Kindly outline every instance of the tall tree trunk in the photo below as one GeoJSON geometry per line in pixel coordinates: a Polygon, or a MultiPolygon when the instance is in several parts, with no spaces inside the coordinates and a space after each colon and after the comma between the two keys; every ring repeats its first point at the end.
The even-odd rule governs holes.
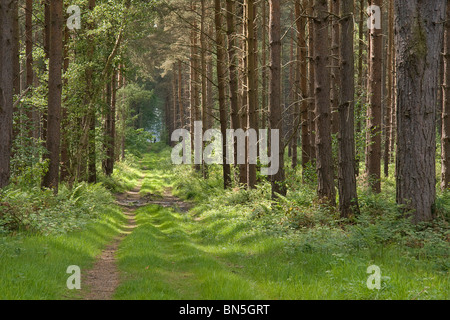
{"type": "MultiPolygon", "coordinates": [[[[382,29],[373,28],[369,32],[370,41],[369,54],[369,84],[368,89],[369,103],[367,117],[367,139],[366,162],[366,171],[370,186],[373,191],[377,193],[381,192],[381,149],[382,103],[382,29]]],[[[371,4],[382,7],[382,0],[372,0],[371,4]]]]}
{"type": "Polygon", "coordinates": [[[182,82],[182,63],[180,59],[178,62],[178,100],[179,104],[180,124],[180,128],[184,128],[185,124],[184,117],[184,108],[182,94],[183,83],[182,82]]]}
{"type": "Polygon", "coordinates": [[[305,173],[307,165],[310,161],[310,150],[311,150],[309,133],[308,128],[308,95],[307,62],[308,59],[306,33],[306,29],[307,19],[303,16],[308,5],[307,0],[296,0],[295,7],[297,31],[298,38],[297,39],[297,58],[298,62],[296,78],[299,88],[297,99],[300,99],[300,110],[301,132],[301,141],[302,145],[301,150],[302,158],[303,178],[305,178],[305,173]]]}
{"type": "MultiPolygon", "coordinates": [[[[68,111],[66,105],[65,106],[67,98],[63,101],[62,112],[62,118],[61,122],[62,124],[62,128],[61,155],[61,160],[60,181],[63,182],[68,180],[69,176],[70,163],[69,150],[69,146],[68,135],[70,130],[70,126],[68,122],[68,111]]],[[[69,60],[68,49],[69,31],[67,27],[65,27],[64,34],[64,61],[63,68],[64,74],[68,71],[69,65],[69,60]]],[[[66,77],[62,85],[67,85],[68,81],[66,77]]]]}
{"type": "Polygon", "coordinates": [[[271,144],[275,143],[279,143],[279,169],[277,173],[271,177],[272,191],[272,199],[278,198],[277,194],[285,196],[287,192],[285,183],[284,162],[284,152],[282,116],[281,93],[281,14],[280,1],[276,0],[269,0],[269,10],[270,14],[269,18],[270,66],[269,103],[269,114],[270,130],[279,130],[279,137],[278,141],[270,141],[271,144]]]}
{"type": "MultiPolygon", "coordinates": [[[[49,59],[50,47],[50,35],[51,31],[50,30],[51,21],[50,14],[50,0],[43,0],[44,4],[44,23],[43,42],[43,46],[45,59],[49,59]]],[[[42,121],[41,140],[44,141],[44,148],[45,146],[45,141],[47,141],[47,132],[48,112],[47,108],[42,111],[42,121]]]]}
{"type": "MultiPolygon", "coordinates": [[[[295,29],[293,28],[291,33],[290,46],[290,68],[289,72],[290,90],[290,103],[289,107],[291,111],[291,131],[289,136],[292,136],[290,143],[291,157],[291,167],[295,170],[298,164],[298,139],[299,115],[300,111],[298,89],[299,91],[299,84],[297,75],[299,74],[299,68],[300,60],[295,52],[295,47],[300,48],[294,45],[295,33],[295,29]]],[[[291,19],[295,25],[295,18],[293,14],[291,14],[291,19]]]]}
{"type": "Polygon", "coordinates": [[[261,31],[261,35],[262,41],[261,45],[262,49],[261,56],[262,63],[261,70],[261,86],[262,90],[261,95],[261,106],[260,113],[261,121],[260,128],[266,128],[267,124],[267,81],[267,36],[267,8],[266,1],[263,1],[261,5],[262,7],[261,20],[262,18],[261,31]]]}
{"type": "Polygon", "coordinates": [[[49,168],[43,180],[43,187],[52,188],[56,194],[58,192],[60,161],[60,134],[61,112],[62,78],[63,46],[63,0],[55,0],[50,3],[50,17],[51,22],[50,31],[49,75],[48,88],[49,92],[48,99],[48,111],[47,138],[46,145],[48,153],[45,157],[49,159],[49,168]]]}
{"type": "MultiPolygon", "coordinates": [[[[246,37],[247,39],[247,12],[246,8],[247,4],[243,0],[241,4],[238,8],[238,16],[242,19],[242,23],[240,47],[240,65],[238,71],[238,78],[240,91],[239,108],[239,112],[241,127],[244,131],[248,129],[248,93],[247,89],[248,85],[247,68],[248,68],[247,53],[248,51],[246,37]]],[[[245,141],[245,163],[239,165],[239,181],[241,186],[248,187],[247,174],[248,176],[248,169],[247,138],[245,141]]]]}
{"type": "MultiPolygon", "coordinates": [[[[206,42],[205,30],[206,26],[206,5],[205,0],[201,0],[201,14],[200,37],[200,53],[201,75],[201,111],[203,127],[203,134],[209,129],[208,124],[208,116],[207,93],[207,79],[206,42]]],[[[208,171],[207,164],[203,161],[202,169],[203,177],[206,179],[208,176],[208,171]]]]}
{"type": "MultiPolygon", "coordinates": [[[[257,116],[256,111],[258,102],[257,91],[258,81],[257,83],[256,53],[257,49],[256,46],[255,21],[255,7],[254,0],[246,0],[247,36],[247,94],[248,116],[247,125],[248,129],[252,129],[257,130],[257,116]]],[[[256,164],[250,163],[250,149],[251,147],[247,136],[247,160],[248,164],[247,177],[247,184],[249,188],[255,188],[256,184],[256,164]]]]}
{"type": "MultiPolygon", "coordinates": [[[[13,39],[12,43],[13,49],[13,96],[20,96],[20,38],[19,15],[19,8],[18,1],[13,1],[13,16],[14,14],[13,23],[13,39]]],[[[14,104],[16,105],[13,111],[18,116],[18,120],[13,127],[13,141],[18,138],[23,124],[22,122],[21,111],[18,104],[14,104]]],[[[14,150],[11,157],[15,157],[14,150]]]]}
{"type": "Polygon", "coordinates": [[[444,191],[450,187],[450,20],[450,6],[447,2],[447,7],[444,40],[444,80],[442,92],[443,93],[442,106],[442,116],[441,153],[442,162],[441,169],[441,190],[444,191]]]}
{"type": "MultiPolygon", "coordinates": [[[[365,82],[365,74],[363,70],[363,56],[365,43],[364,42],[364,38],[365,30],[364,23],[367,21],[364,19],[365,15],[365,5],[364,7],[365,0],[359,0],[359,8],[358,6],[359,18],[358,27],[359,31],[358,38],[358,93],[359,99],[358,103],[355,107],[356,125],[356,132],[361,132],[362,128],[362,107],[365,101],[365,97],[364,95],[366,87],[365,82]]],[[[359,147],[356,150],[356,157],[355,172],[358,177],[360,173],[360,164],[363,155],[359,147]]]]}
{"type": "MultiPolygon", "coordinates": [[[[89,183],[97,183],[96,148],[96,108],[94,103],[94,99],[96,99],[94,92],[93,75],[93,69],[89,66],[86,71],[88,99],[88,114],[86,118],[88,129],[87,154],[88,154],[88,176],[87,178],[89,183]]],[[[93,56],[94,49],[93,36],[89,34],[88,39],[89,46],[88,47],[89,57],[93,56]]],[[[96,0],[89,0],[89,11],[93,11],[96,5],[96,0]]],[[[88,30],[93,30],[95,26],[94,23],[89,23],[88,30]]],[[[85,152],[86,145],[81,144],[81,152],[80,154],[85,152]]],[[[80,160],[84,163],[86,161],[80,160]]]]}
{"type": "MultiPolygon", "coordinates": [[[[189,87],[190,95],[190,125],[191,145],[191,149],[194,150],[194,123],[196,120],[196,112],[197,108],[196,101],[196,84],[195,82],[197,78],[196,75],[197,70],[196,69],[196,30],[195,32],[196,26],[196,20],[194,17],[193,25],[193,29],[190,36],[190,79],[189,83],[190,89],[189,87]]],[[[195,5],[193,5],[192,9],[195,10],[195,5]]]]}
{"type": "Polygon", "coordinates": [[[314,50],[315,72],[315,102],[316,124],[316,164],[318,180],[318,195],[320,199],[334,205],[335,201],[334,173],[332,155],[331,124],[330,89],[329,56],[328,34],[324,32],[327,28],[328,9],[326,0],[315,0],[314,4],[316,13],[314,21],[314,39],[315,43],[314,50]]]}
{"type": "Polygon", "coordinates": [[[330,21],[331,23],[331,88],[330,95],[331,99],[332,121],[332,134],[338,134],[339,130],[339,113],[338,115],[339,99],[340,80],[339,73],[339,59],[338,61],[340,47],[339,43],[340,35],[339,20],[339,16],[340,0],[331,0],[330,7],[333,17],[330,21]]]}
{"type": "Polygon", "coordinates": [[[416,0],[403,1],[395,0],[395,36],[398,100],[398,125],[397,132],[398,136],[397,153],[397,202],[412,214],[415,222],[433,220],[436,192],[435,157],[436,145],[436,132],[435,128],[440,56],[442,48],[445,15],[447,0],[426,1],[416,0]]]}
{"type": "Polygon", "coordinates": [[[220,126],[223,139],[222,140],[222,161],[224,188],[226,189],[231,187],[231,169],[230,164],[227,164],[226,149],[226,135],[228,119],[227,111],[226,96],[226,53],[223,29],[222,14],[221,0],[215,0],[215,19],[216,41],[217,67],[218,88],[219,110],[220,122],[220,126]]]}
{"type": "MultiPolygon", "coordinates": [[[[236,33],[235,18],[236,8],[234,0],[227,0],[226,3],[227,36],[229,75],[230,106],[231,112],[231,127],[236,130],[242,127],[241,126],[239,115],[239,106],[238,97],[239,93],[238,82],[238,73],[237,66],[238,62],[236,48],[236,33]]],[[[234,153],[234,159],[236,165],[237,163],[237,147],[235,144],[234,153]]],[[[243,166],[241,164],[240,168],[243,166]]]]}
{"type": "Polygon", "coordinates": [[[393,2],[389,0],[388,16],[389,24],[388,28],[387,69],[387,98],[386,102],[385,123],[384,160],[384,173],[385,177],[389,177],[389,165],[391,161],[390,147],[390,143],[392,126],[391,121],[393,109],[393,101],[394,103],[393,95],[394,91],[392,89],[394,85],[393,76],[393,54],[394,47],[393,43],[394,37],[394,11],[393,2]]]}
{"type": "MultiPolygon", "coordinates": [[[[29,91],[33,86],[34,75],[33,68],[34,61],[33,60],[33,28],[32,24],[33,4],[33,0],[26,0],[25,19],[25,41],[26,69],[26,87],[29,91]]],[[[33,127],[39,125],[33,122],[33,115],[35,111],[33,107],[33,110],[29,110],[27,113],[28,127],[28,136],[33,138],[33,127]]]]}
{"type": "Polygon", "coordinates": [[[96,161],[97,157],[96,144],[96,112],[95,108],[91,107],[89,111],[88,110],[89,114],[87,118],[88,124],[88,139],[89,139],[87,147],[88,157],[88,183],[97,183],[97,170],[96,161]]]}
{"type": "Polygon", "coordinates": [[[341,23],[340,46],[340,80],[341,88],[340,92],[339,113],[340,124],[339,127],[339,162],[338,178],[339,204],[341,217],[347,217],[359,213],[358,199],[357,195],[355,171],[355,149],[354,126],[354,101],[355,97],[354,74],[354,49],[353,36],[354,30],[353,15],[354,5],[353,0],[341,0],[341,15],[340,19],[341,23]]]}
{"type": "Polygon", "coordinates": [[[12,138],[13,112],[13,49],[12,45],[13,35],[13,19],[12,0],[0,0],[0,83],[0,189],[8,185],[10,178],[10,161],[12,138]]]}
{"type": "Polygon", "coordinates": [[[316,159],[316,149],[315,142],[316,138],[315,125],[316,120],[315,109],[315,85],[314,81],[315,77],[315,62],[314,41],[315,43],[314,34],[314,22],[313,17],[315,13],[314,6],[314,0],[307,0],[309,1],[308,5],[307,16],[310,17],[308,21],[308,38],[309,72],[309,89],[308,87],[309,92],[308,99],[309,97],[308,110],[308,130],[310,133],[309,137],[310,139],[310,149],[309,153],[310,155],[311,161],[315,163],[316,159]]]}
{"type": "Polygon", "coordinates": [[[115,123],[116,115],[116,98],[117,76],[116,70],[113,69],[110,83],[107,84],[108,88],[106,98],[106,106],[105,123],[104,142],[104,146],[106,157],[103,164],[103,169],[106,176],[111,176],[114,170],[115,150],[115,132],[116,127],[115,123]]]}

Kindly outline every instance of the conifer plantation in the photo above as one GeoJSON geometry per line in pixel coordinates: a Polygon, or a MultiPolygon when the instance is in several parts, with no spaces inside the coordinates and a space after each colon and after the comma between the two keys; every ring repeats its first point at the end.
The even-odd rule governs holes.
{"type": "MultiPolygon", "coordinates": [[[[450,1],[442,0],[79,0],[0,0],[0,300],[369,300],[440,300],[449,298],[450,232],[450,1]]],[[[191,309],[185,304],[174,304],[173,315],[207,314],[208,309],[191,309]]],[[[262,309],[244,309],[233,312],[264,314],[262,309]]]]}

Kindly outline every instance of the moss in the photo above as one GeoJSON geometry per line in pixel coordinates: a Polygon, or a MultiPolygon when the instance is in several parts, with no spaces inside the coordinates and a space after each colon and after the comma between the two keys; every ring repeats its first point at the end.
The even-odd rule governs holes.
{"type": "Polygon", "coordinates": [[[423,25],[423,21],[421,19],[419,14],[414,18],[414,22],[412,26],[412,34],[410,42],[410,46],[409,50],[410,54],[410,66],[413,68],[410,68],[410,72],[414,73],[413,77],[421,75],[428,54],[427,37],[426,32],[423,25]]]}

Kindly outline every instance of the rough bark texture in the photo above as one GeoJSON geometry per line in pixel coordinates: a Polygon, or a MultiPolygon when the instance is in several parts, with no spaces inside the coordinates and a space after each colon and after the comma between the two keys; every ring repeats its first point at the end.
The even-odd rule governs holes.
{"type": "Polygon", "coordinates": [[[330,7],[333,17],[331,20],[331,85],[331,89],[330,93],[331,97],[332,119],[332,134],[338,134],[339,128],[339,113],[338,115],[339,101],[340,80],[339,73],[339,50],[340,46],[339,42],[340,36],[339,20],[340,0],[331,0],[330,7]]]}
{"type": "Polygon", "coordinates": [[[307,62],[307,51],[306,28],[307,20],[304,16],[307,5],[307,0],[296,0],[295,6],[297,33],[298,37],[297,39],[298,43],[297,52],[298,65],[297,69],[296,80],[298,84],[298,90],[297,99],[300,99],[299,103],[300,105],[301,139],[301,157],[303,172],[304,173],[308,163],[310,162],[310,141],[308,127],[308,95],[307,62]]]}
{"type": "Polygon", "coordinates": [[[261,106],[260,113],[261,119],[260,128],[265,129],[267,128],[267,94],[268,90],[267,87],[268,82],[267,75],[268,74],[267,69],[267,5],[264,0],[261,5],[261,49],[262,47],[261,56],[261,106]]]}
{"type": "MultiPolygon", "coordinates": [[[[366,168],[366,172],[368,177],[370,186],[374,192],[381,193],[381,185],[380,181],[381,175],[381,141],[382,111],[382,29],[373,29],[369,31],[370,42],[369,49],[369,72],[368,95],[367,128],[366,168]]],[[[372,0],[371,4],[382,7],[382,0],[372,0]]]]}
{"type": "Polygon", "coordinates": [[[47,137],[46,144],[48,153],[49,165],[48,171],[44,177],[43,182],[44,187],[52,188],[56,192],[58,192],[60,160],[60,133],[61,111],[62,77],[63,47],[63,0],[53,0],[50,5],[50,19],[51,23],[50,28],[49,76],[48,89],[49,87],[48,103],[47,137]]]}
{"type": "Polygon", "coordinates": [[[277,198],[277,193],[281,195],[286,195],[286,191],[284,167],[284,144],[282,140],[283,135],[282,124],[281,86],[281,18],[280,1],[276,0],[269,0],[269,10],[270,14],[269,21],[270,63],[269,105],[269,114],[270,128],[271,130],[278,129],[280,133],[279,138],[279,171],[271,177],[272,188],[272,198],[277,198]]]}
{"type": "Polygon", "coordinates": [[[115,124],[116,116],[116,100],[117,74],[115,70],[113,70],[110,84],[108,84],[109,89],[108,91],[106,104],[107,108],[105,118],[104,144],[105,152],[106,157],[103,163],[103,168],[105,175],[110,176],[112,175],[114,170],[115,152],[115,142],[116,122],[115,124]]]}
{"type": "Polygon", "coordinates": [[[318,195],[320,199],[334,205],[335,201],[334,173],[332,155],[331,122],[330,91],[329,52],[328,35],[325,31],[327,27],[328,8],[326,0],[315,0],[314,7],[316,12],[314,22],[314,35],[315,87],[315,103],[316,125],[316,163],[318,182],[318,195]]]}
{"type": "Polygon", "coordinates": [[[341,28],[340,41],[341,45],[340,52],[340,81],[341,85],[339,109],[339,119],[340,119],[338,140],[339,138],[338,173],[339,205],[341,217],[348,217],[359,212],[358,206],[355,171],[355,149],[354,126],[354,99],[355,95],[354,76],[354,48],[353,39],[354,25],[352,19],[353,10],[354,10],[353,0],[341,0],[341,28]]]}
{"type": "MultiPolygon", "coordinates": [[[[207,93],[207,81],[206,77],[207,73],[206,48],[206,37],[205,33],[206,23],[205,19],[206,11],[206,5],[205,0],[201,0],[201,12],[200,35],[200,54],[201,76],[201,114],[203,126],[203,134],[209,129],[208,124],[208,116],[207,93]]],[[[208,176],[208,171],[207,164],[203,161],[202,169],[203,177],[206,179],[208,176]]]]}
{"type": "Polygon", "coordinates": [[[0,188],[4,187],[9,183],[10,175],[10,162],[13,115],[13,50],[12,46],[13,28],[13,23],[12,0],[0,0],[0,7],[0,67],[0,188]]]}
{"type": "MultiPolygon", "coordinates": [[[[255,7],[254,0],[246,0],[246,6],[247,14],[246,12],[247,26],[247,91],[247,96],[248,114],[247,125],[248,129],[252,129],[257,130],[257,115],[256,113],[258,100],[257,93],[257,88],[258,84],[257,80],[256,55],[257,48],[256,47],[255,18],[255,7]]],[[[247,184],[249,188],[255,188],[256,184],[256,164],[250,164],[250,162],[248,158],[247,177],[247,184]]],[[[250,148],[247,137],[247,155],[249,155],[249,148],[250,148]]]]}
{"type": "Polygon", "coordinates": [[[392,125],[391,121],[392,117],[393,105],[393,83],[394,85],[393,76],[393,52],[394,48],[393,44],[394,36],[394,16],[393,1],[389,2],[388,17],[389,22],[388,31],[389,37],[388,35],[387,69],[387,95],[385,117],[385,125],[384,158],[384,173],[385,177],[389,177],[389,164],[391,163],[390,154],[390,144],[392,125]]]}
{"type": "Polygon", "coordinates": [[[397,177],[397,202],[405,206],[405,210],[410,210],[415,222],[431,220],[434,216],[434,209],[436,192],[435,161],[435,142],[436,134],[435,129],[439,66],[443,40],[443,31],[447,0],[424,1],[418,0],[401,1],[395,0],[395,25],[396,33],[395,37],[398,96],[398,111],[397,177]]]}
{"type": "MultiPolygon", "coordinates": [[[[310,18],[308,24],[308,28],[309,32],[308,37],[309,73],[308,75],[309,85],[308,92],[309,90],[308,101],[308,130],[310,134],[309,136],[310,142],[309,141],[310,148],[309,153],[311,161],[315,163],[316,158],[315,137],[315,85],[314,81],[315,77],[314,46],[314,22],[312,18],[310,18]]],[[[314,0],[309,0],[307,14],[309,17],[313,17],[315,13],[314,8],[314,0]]]]}
{"type": "MultiPolygon", "coordinates": [[[[226,54],[223,30],[221,0],[215,0],[215,18],[216,40],[217,67],[218,87],[218,95],[219,109],[220,125],[222,136],[226,137],[227,123],[228,123],[227,119],[226,88],[226,54]]],[[[226,138],[222,140],[222,158],[223,163],[222,165],[223,171],[224,189],[231,187],[231,168],[229,164],[227,164],[226,158],[226,138]]]]}
{"type": "Polygon", "coordinates": [[[178,100],[179,106],[180,122],[181,128],[184,128],[185,126],[185,122],[184,107],[182,93],[183,89],[182,74],[182,63],[180,59],[178,62],[178,100]]]}
{"type": "MultiPolygon", "coordinates": [[[[444,47],[444,80],[442,92],[443,92],[442,117],[442,128],[441,141],[442,151],[441,156],[442,160],[441,181],[441,189],[444,190],[450,188],[450,22],[447,20],[445,24],[444,47]]],[[[450,19],[450,5],[447,3],[447,8],[446,19],[450,19]]]]}
{"type": "MultiPolygon", "coordinates": [[[[86,71],[88,99],[88,114],[87,119],[89,127],[88,128],[88,140],[87,144],[88,152],[88,182],[93,183],[97,183],[96,148],[96,109],[95,105],[93,101],[95,97],[93,86],[93,71],[92,67],[88,67],[86,71]]],[[[94,40],[91,34],[88,38],[89,47],[88,49],[90,53],[88,57],[93,57],[94,44],[94,40]]],[[[96,5],[96,0],[89,0],[89,10],[93,11],[96,5]]],[[[94,30],[94,23],[88,23],[88,30],[94,30]]],[[[84,149],[84,147],[80,149],[84,149]]]]}
{"type": "MultiPolygon", "coordinates": [[[[34,62],[32,52],[33,54],[33,27],[32,23],[33,5],[33,0],[26,0],[25,19],[25,44],[26,66],[26,86],[30,91],[29,95],[33,86],[34,76],[33,66],[34,62]]],[[[34,121],[34,117],[37,113],[37,109],[33,108],[27,111],[28,131],[28,135],[30,138],[34,136],[33,131],[37,129],[39,124],[34,121]]]]}

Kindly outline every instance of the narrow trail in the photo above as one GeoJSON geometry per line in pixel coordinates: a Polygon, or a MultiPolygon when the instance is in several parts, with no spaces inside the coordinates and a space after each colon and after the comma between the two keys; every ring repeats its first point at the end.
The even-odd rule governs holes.
{"type": "Polygon", "coordinates": [[[81,293],[84,300],[112,300],[114,294],[120,283],[120,273],[117,266],[116,254],[120,244],[128,235],[132,233],[137,226],[135,215],[135,211],[141,207],[153,204],[165,207],[172,207],[175,211],[187,212],[190,208],[189,204],[172,195],[172,189],[166,188],[162,196],[150,194],[143,196],[140,195],[143,179],[141,179],[136,187],[132,190],[122,194],[116,195],[116,202],[122,207],[124,214],[128,220],[126,225],[121,232],[102,252],[95,263],[92,269],[87,272],[82,280],[83,288],[81,293]]]}
{"type": "Polygon", "coordinates": [[[137,226],[135,218],[135,213],[136,207],[130,204],[138,202],[142,199],[141,198],[139,193],[142,185],[142,178],[137,186],[132,190],[116,196],[117,202],[123,209],[124,214],[127,218],[127,223],[121,232],[103,251],[95,263],[92,269],[88,271],[84,280],[83,279],[84,287],[88,288],[83,297],[84,300],[111,300],[114,293],[120,282],[120,274],[117,266],[116,253],[119,247],[120,243],[124,240],[126,236],[132,233],[137,226]]]}

